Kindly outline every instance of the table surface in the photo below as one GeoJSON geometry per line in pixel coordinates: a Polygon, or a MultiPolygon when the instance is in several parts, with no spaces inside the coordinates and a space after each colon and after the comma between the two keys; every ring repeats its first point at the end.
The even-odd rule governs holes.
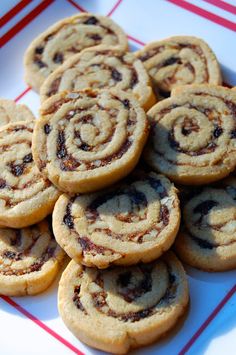
{"type": "MultiPolygon", "coordinates": [[[[128,33],[131,50],[136,50],[149,41],[160,39],[176,34],[193,35],[203,38],[212,48],[216,54],[221,64],[225,83],[236,86],[236,63],[235,59],[236,27],[236,0],[197,0],[193,1],[187,0],[115,0],[36,0],[30,1],[2,0],[0,9],[3,25],[1,31],[0,78],[0,96],[13,99],[18,102],[27,104],[38,117],[39,100],[38,95],[24,84],[22,59],[26,48],[33,39],[50,25],[64,17],[70,16],[80,11],[88,11],[110,16],[128,33]]],[[[212,355],[223,354],[236,354],[236,271],[221,273],[206,273],[190,268],[186,268],[189,280],[191,303],[187,318],[177,332],[176,328],[170,336],[151,346],[133,352],[133,354],[205,354],[212,355]]],[[[58,278],[50,288],[43,294],[32,297],[12,298],[0,296],[0,327],[1,331],[0,346],[2,355],[13,354],[53,354],[64,355],[73,353],[98,355],[103,353],[86,346],[77,340],[67,329],[59,317],[57,307],[57,292],[58,278]]]]}

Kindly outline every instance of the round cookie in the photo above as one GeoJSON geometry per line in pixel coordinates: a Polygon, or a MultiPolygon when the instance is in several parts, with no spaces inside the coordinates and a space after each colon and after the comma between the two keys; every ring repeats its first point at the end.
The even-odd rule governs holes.
{"type": "Polygon", "coordinates": [[[34,159],[40,171],[54,183],[60,190],[71,193],[95,191],[111,184],[129,174],[138,161],[149,132],[149,126],[145,113],[133,95],[116,89],[112,89],[108,91],[98,91],[88,90],[72,92],[63,92],[55,95],[44,102],[41,108],[41,115],[35,126],[33,137],[33,151],[34,159]]]}
{"type": "Polygon", "coordinates": [[[11,100],[0,98],[0,127],[7,124],[11,122],[24,121],[31,121],[35,119],[34,116],[30,110],[27,106],[21,104],[17,104],[12,100],[11,100]]]}
{"type": "Polygon", "coordinates": [[[206,85],[194,85],[175,89],[171,98],[162,101],[157,104],[148,111],[148,115],[151,126],[151,132],[148,146],[145,152],[145,158],[147,163],[154,169],[166,175],[172,180],[181,184],[189,184],[198,185],[219,180],[228,175],[236,167],[236,92],[225,87],[206,85]]]}
{"type": "Polygon", "coordinates": [[[58,306],[60,315],[68,328],[82,341],[91,346],[110,353],[122,354],[126,353],[131,349],[151,343],[163,335],[173,327],[187,308],[189,298],[187,281],[183,267],[173,253],[169,252],[165,256],[149,264],[141,264],[130,267],[115,267],[104,270],[83,267],[72,260],[63,274],[59,284],[58,306]]]}
{"type": "Polygon", "coordinates": [[[136,56],[142,61],[153,81],[154,85],[157,89],[161,97],[168,97],[172,89],[180,85],[193,84],[208,84],[221,85],[222,81],[221,73],[219,65],[215,55],[208,45],[201,39],[190,36],[174,36],[169,38],[147,44],[144,48],[136,52],[136,56]]]}
{"type": "Polygon", "coordinates": [[[156,100],[152,90],[149,77],[142,63],[131,53],[126,53],[118,49],[112,49],[107,46],[101,46],[98,48],[90,48],[79,53],[70,58],[61,66],[57,69],[46,79],[41,88],[40,92],[42,101],[59,92],[66,90],[70,91],[90,88],[91,89],[109,89],[113,87],[129,92],[135,95],[142,107],[146,110],[153,106],[156,100]]]}
{"type": "Polygon", "coordinates": [[[71,57],[75,54],[88,47],[92,47],[101,45],[105,45],[113,47],[119,47],[124,50],[128,50],[128,45],[127,38],[123,30],[108,17],[95,15],[88,13],[80,13],[80,14],[61,20],[50,27],[33,41],[28,48],[25,54],[24,60],[25,72],[25,80],[35,91],[39,92],[40,87],[46,78],[60,65],[67,59],[71,57]]]}
{"type": "Polygon", "coordinates": [[[219,183],[219,186],[209,187],[205,187],[189,196],[188,200],[184,203],[183,225],[176,239],[175,245],[175,249],[179,257],[188,264],[207,271],[222,271],[236,268],[236,178],[232,177],[226,179],[219,183]]]}
{"type": "Polygon", "coordinates": [[[38,224],[24,229],[0,229],[0,294],[12,296],[34,295],[47,289],[56,277],[63,260],[64,254],[62,250],[57,244],[54,238],[48,221],[44,220],[38,224]]]}
{"type": "Polygon", "coordinates": [[[164,176],[153,173],[135,172],[127,180],[104,191],[87,195],[70,197],[63,194],[56,203],[53,214],[53,229],[57,241],[70,257],[78,262],[88,266],[95,266],[99,268],[107,268],[109,264],[126,265],[135,264],[139,262],[149,262],[157,258],[170,248],[174,241],[179,228],[180,218],[179,202],[175,187],[164,176]]]}
{"type": "Polygon", "coordinates": [[[0,225],[15,228],[21,228],[38,222],[51,213],[55,203],[60,194],[58,190],[47,180],[40,173],[33,160],[31,148],[34,122],[20,121],[15,123],[10,123],[0,128],[0,151],[1,155],[0,164],[0,225]]]}

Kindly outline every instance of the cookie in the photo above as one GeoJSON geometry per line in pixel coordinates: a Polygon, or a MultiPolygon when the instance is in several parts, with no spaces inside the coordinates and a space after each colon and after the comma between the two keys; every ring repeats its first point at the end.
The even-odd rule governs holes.
{"type": "Polygon", "coordinates": [[[57,241],[70,257],[76,261],[88,266],[94,266],[105,269],[109,264],[128,265],[140,262],[149,262],[163,254],[173,243],[179,227],[180,219],[179,201],[177,196],[175,187],[163,176],[152,173],[135,172],[126,181],[100,192],[81,196],[70,197],[66,195],[62,195],[57,202],[53,214],[53,229],[57,241]]]}
{"type": "Polygon", "coordinates": [[[207,187],[201,189],[187,199],[184,204],[183,222],[183,226],[180,231],[176,240],[175,248],[178,255],[185,263],[206,271],[222,271],[236,268],[236,177],[231,177],[219,182],[219,186],[207,187]]]}
{"type": "Polygon", "coordinates": [[[33,295],[43,291],[51,284],[57,275],[64,256],[62,249],[58,246],[50,229],[49,222],[45,220],[39,224],[23,229],[0,229],[0,294],[11,296],[33,295]]]}
{"type": "Polygon", "coordinates": [[[121,50],[116,49],[112,49],[107,46],[100,46],[99,49],[95,48],[90,48],[79,53],[70,58],[61,66],[57,69],[46,79],[41,88],[40,92],[42,101],[59,92],[66,90],[71,91],[89,88],[94,89],[108,89],[114,87],[134,94],[143,108],[147,110],[156,102],[151,86],[149,77],[142,63],[131,53],[126,53],[121,50]]]}
{"type": "Polygon", "coordinates": [[[129,174],[138,161],[149,132],[148,122],[145,114],[138,102],[133,96],[123,91],[114,89],[102,92],[90,90],[71,92],[63,92],[55,95],[44,102],[41,108],[41,117],[36,123],[33,138],[33,153],[35,161],[41,172],[51,180],[60,190],[71,193],[88,192],[100,189],[109,185],[129,174]]]}
{"type": "Polygon", "coordinates": [[[223,178],[233,171],[236,163],[236,92],[227,88],[210,85],[194,85],[175,89],[171,98],[162,101],[157,104],[148,111],[148,116],[152,127],[148,146],[145,153],[146,162],[154,169],[166,175],[172,180],[181,184],[191,184],[196,185],[209,183],[223,178]]]}
{"type": "Polygon", "coordinates": [[[10,123],[0,128],[0,152],[1,156],[0,163],[0,225],[15,228],[21,228],[38,222],[51,213],[55,203],[60,194],[56,188],[47,180],[41,175],[33,160],[31,148],[34,122],[19,121],[15,123],[10,123]]]}
{"type": "Polygon", "coordinates": [[[84,267],[71,261],[62,276],[59,286],[58,305],[60,314],[67,327],[82,341],[91,346],[111,353],[122,354],[126,353],[131,349],[151,343],[156,340],[174,326],[187,307],[189,298],[187,281],[183,267],[173,253],[168,252],[165,256],[149,264],[140,264],[136,266],[125,267],[115,267],[104,270],[84,267]]]}
{"type": "Polygon", "coordinates": [[[40,87],[46,78],[60,65],[67,59],[71,57],[75,54],[88,47],[100,46],[101,44],[113,47],[119,47],[124,50],[128,50],[128,45],[127,38],[123,30],[108,17],[100,16],[87,13],[80,13],[80,14],[64,19],[56,23],[40,35],[31,43],[26,52],[24,57],[25,75],[25,80],[35,91],[39,92],[40,87]]]}
{"type": "Polygon", "coordinates": [[[30,110],[27,106],[21,104],[17,104],[12,100],[4,99],[0,98],[0,127],[7,124],[11,122],[23,121],[27,121],[34,120],[34,116],[30,110]]]}
{"type": "Polygon", "coordinates": [[[189,36],[175,36],[148,44],[142,49],[135,54],[143,63],[153,81],[154,85],[159,93],[161,97],[168,97],[172,89],[180,85],[193,84],[208,84],[221,85],[222,81],[221,73],[219,65],[215,55],[208,45],[201,39],[189,36]]]}

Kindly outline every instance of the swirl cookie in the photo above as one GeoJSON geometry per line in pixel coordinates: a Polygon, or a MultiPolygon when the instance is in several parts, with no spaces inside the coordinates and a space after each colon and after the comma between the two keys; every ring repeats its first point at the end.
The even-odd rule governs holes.
{"type": "Polygon", "coordinates": [[[11,122],[24,121],[31,121],[35,119],[32,113],[28,107],[24,105],[20,104],[16,104],[13,100],[3,99],[0,98],[0,127],[7,124],[11,122]]]}
{"type": "Polygon", "coordinates": [[[31,149],[32,137],[34,123],[30,121],[28,122],[20,121],[15,123],[11,123],[0,128],[0,152],[1,156],[0,163],[0,225],[15,228],[21,228],[38,222],[51,213],[55,203],[60,194],[56,188],[47,180],[41,175],[33,160],[31,149]]]}
{"type": "Polygon", "coordinates": [[[114,87],[134,94],[143,108],[147,110],[156,102],[150,83],[149,77],[142,63],[131,53],[126,53],[121,50],[116,49],[112,49],[106,46],[100,46],[100,49],[92,48],[85,50],[69,59],[49,76],[45,81],[41,88],[40,92],[42,101],[51,96],[59,92],[66,90],[72,91],[89,88],[94,89],[108,89],[114,87]]]}
{"type": "Polygon", "coordinates": [[[62,195],[57,202],[53,214],[53,229],[57,241],[61,246],[75,261],[90,266],[95,266],[101,268],[106,268],[112,263],[121,265],[152,261],[168,249],[173,243],[179,227],[180,217],[179,203],[175,187],[164,176],[150,173],[137,172],[127,179],[126,183],[122,183],[107,190],[82,196],[70,197],[66,195],[62,195]]]}
{"type": "Polygon", "coordinates": [[[79,192],[88,192],[100,189],[107,186],[129,174],[138,161],[149,132],[149,128],[145,113],[134,96],[119,90],[114,89],[100,92],[89,90],[74,92],[63,92],[55,95],[44,102],[41,108],[41,117],[36,123],[33,138],[33,151],[34,159],[41,172],[51,180],[62,191],[74,193],[79,192]]]}
{"type": "Polygon", "coordinates": [[[147,45],[141,50],[135,53],[136,55],[143,63],[159,92],[162,97],[168,97],[172,89],[179,85],[194,84],[208,84],[221,85],[222,81],[220,68],[215,55],[206,43],[201,39],[189,36],[175,36],[163,40],[154,42],[147,45]]]}
{"type": "Polygon", "coordinates": [[[209,187],[204,188],[196,194],[190,195],[184,206],[184,223],[176,240],[175,247],[176,251],[181,259],[188,264],[207,271],[222,271],[236,268],[236,178],[232,177],[226,179],[219,183],[219,186],[209,187]]]}
{"type": "Polygon", "coordinates": [[[128,50],[128,44],[126,36],[122,29],[109,18],[107,17],[95,15],[87,13],[82,13],[62,20],[50,27],[33,41],[28,48],[25,54],[24,60],[25,72],[25,80],[32,88],[38,92],[45,78],[67,59],[75,54],[88,47],[94,47],[102,44],[113,47],[119,47],[124,50],[128,50]]]}
{"type": "Polygon", "coordinates": [[[195,85],[191,86],[187,86],[174,90],[172,97],[162,101],[155,105],[148,113],[151,125],[150,141],[145,153],[145,158],[148,164],[154,169],[166,175],[174,181],[183,184],[189,184],[198,185],[218,180],[228,175],[235,168],[236,162],[236,93],[232,90],[218,86],[202,85],[195,85]]]}
{"type": "Polygon", "coordinates": [[[0,229],[0,294],[12,296],[32,295],[44,291],[53,281],[57,275],[60,265],[65,254],[57,244],[50,229],[49,223],[46,220],[36,225],[22,229],[0,229]]]}
{"type": "Polygon", "coordinates": [[[104,270],[83,267],[72,260],[62,275],[59,285],[58,307],[60,315],[68,328],[82,341],[91,346],[108,352],[119,354],[127,353],[130,349],[148,344],[156,340],[174,326],[186,309],[188,304],[188,287],[185,273],[183,267],[174,254],[169,252],[165,256],[150,264],[141,264],[131,267],[115,267],[104,270]]]}

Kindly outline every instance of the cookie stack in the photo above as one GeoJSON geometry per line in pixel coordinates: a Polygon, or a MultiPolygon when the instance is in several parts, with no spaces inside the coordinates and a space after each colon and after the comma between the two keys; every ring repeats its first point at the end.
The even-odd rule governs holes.
{"type": "Polygon", "coordinates": [[[50,285],[57,275],[65,254],[56,242],[51,229],[51,222],[45,218],[52,212],[54,205],[60,194],[56,187],[40,173],[33,160],[32,151],[32,136],[35,120],[30,110],[25,105],[16,105],[12,100],[0,100],[0,149],[1,153],[0,170],[0,285],[0,293],[6,295],[17,296],[31,294],[35,294],[44,290],[50,285]]]}
{"type": "MultiPolygon", "coordinates": [[[[13,123],[4,127],[5,133],[0,136],[4,164],[1,190],[4,196],[1,209],[10,209],[24,199],[30,204],[17,209],[20,219],[10,213],[5,219],[0,217],[0,224],[18,228],[37,222],[53,211],[52,224],[56,241],[72,260],[64,271],[59,286],[59,311],[68,328],[80,339],[93,347],[114,353],[125,353],[130,349],[150,343],[166,333],[186,311],[189,299],[186,275],[181,263],[170,249],[171,247],[185,263],[207,271],[220,271],[236,268],[236,181],[233,176],[226,178],[236,168],[236,92],[221,86],[221,72],[215,55],[204,41],[194,37],[179,36],[149,44],[135,54],[129,53],[126,36],[120,27],[106,17],[84,13],[58,22],[32,42],[25,55],[26,82],[41,94],[40,118],[36,121],[13,123]],[[28,179],[16,180],[22,191],[15,190],[13,174],[28,174],[28,179]],[[8,146],[13,145],[16,157],[12,159],[8,146]],[[4,220],[12,220],[11,224],[4,224],[4,220]],[[32,156],[30,150],[32,136],[32,156]]],[[[22,254],[18,238],[10,229],[8,240],[13,261],[5,268],[24,263],[39,240],[40,259],[33,260],[32,275],[39,275],[37,268],[43,269],[47,262],[58,260],[55,247],[47,246],[46,252],[40,244],[49,239],[34,232],[35,226],[30,228],[29,243],[22,254]]]]}

